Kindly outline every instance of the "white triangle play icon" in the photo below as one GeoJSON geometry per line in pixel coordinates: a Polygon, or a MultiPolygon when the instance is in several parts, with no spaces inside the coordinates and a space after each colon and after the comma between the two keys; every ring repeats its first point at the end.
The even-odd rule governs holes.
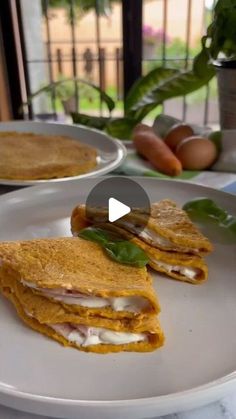
{"type": "Polygon", "coordinates": [[[113,222],[117,220],[127,214],[130,213],[131,209],[126,205],[114,198],[109,198],[109,215],[108,217],[110,222],[113,222]]]}

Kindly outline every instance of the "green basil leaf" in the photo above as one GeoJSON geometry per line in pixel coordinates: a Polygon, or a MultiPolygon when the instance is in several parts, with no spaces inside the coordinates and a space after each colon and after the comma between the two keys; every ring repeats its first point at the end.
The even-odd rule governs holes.
{"type": "Polygon", "coordinates": [[[221,222],[227,219],[228,214],[225,210],[218,206],[217,205],[213,200],[206,198],[197,198],[193,200],[186,203],[183,207],[183,209],[189,213],[195,213],[199,215],[206,215],[217,220],[221,221],[221,222]]]}
{"type": "Polygon", "coordinates": [[[236,217],[234,217],[230,215],[229,215],[226,220],[221,223],[221,225],[225,227],[235,234],[236,234],[236,217]]]}
{"type": "Polygon", "coordinates": [[[117,242],[110,242],[105,245],[105,248],[108,254],[115,260],[120,263],[132,265],[138,267],[144,267],[148,262],[148,258],[144,251],[136,245],[134,243],[127,241],[121,241],[117,242]]]}
{"type": "Polygon", "coordinates": [[[100,228],[90,227],[86,227],[88,228],[83,229],[79,232],[78,236],[87,240],[88,240],[99,243],[101,245],[105,245],[109,242],[110,238],[110,233],[100,228]]]}
{"type": "Polygon", "coordinates": [[[138,267],[144,267],[148,263],[148,259],[144,251],[137,246],[133,243],[122,239],[120,236],[115,233],[96,227],[89,227],[80,231],[78,235],[81,238],[95,242],[102,246],[110,257],[119,263],[132,265],[138,267]]]}
{"type": "Polygon", "coordinates": [[[191,217],[191,215],[195,217],[209,219],[216,221],[218,225],[224,227],[228,230],[235,234],[236,234],[236,217],[231,215],[224,209],[216,204],[213,200],[206,198],[197,198],[184,204],[183,208],[191,217]]]}

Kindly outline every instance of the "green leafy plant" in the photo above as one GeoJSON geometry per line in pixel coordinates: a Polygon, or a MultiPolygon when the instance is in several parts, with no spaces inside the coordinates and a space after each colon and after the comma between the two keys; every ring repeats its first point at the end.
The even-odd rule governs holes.
{"type": "MultiPolygon", "coordinates": [[[[115,104],[112,98],[96,86],[92,85],[99,93],[102,101],[106,103],[110,112],[108,117],[102,117],[86,115],[75,111],[72,115],[73,123],[85,125],[99,129],[104,130],[113,136],[122,139],[129,139],[133,128],[136,124],[140,122],[152,111],[156,109],[166,101],[166,100],[181,96],[185,96],[199,89],[207,84],[215,75],[215,69],[212,63],[213,59],[219,58],[220,53],[229,59],[236,57],[236,0],[218,0],[214,9],[213,20],[209,26],[206,34],[201,41],[201,51],[194,57],[192,68],[187,71],[178,69],[158,67],[152,70],[134,83],[124,100],[124,116],[119,118],[113,117],[112,112],[115,108],[115,104]]],[[[42,91],[41,89],[32,96],[33,97],[42,91]]]]}
{"type": "Polygon", "coordinates": [[[93,227],[89,227],[80,231],[78,235],[82,238],[88,240],[92,241],[97,243],[104,248],[109,257],[110,257],[119,263],[126,264],[138,267],[144,267],[148,262],[148,258],[143,250],[133,243],[129,241],[123,239],[117,235],[104,230],[100,228],[93,227]]]}
{"type": "Polygon", "coordinates": [[[213,21],[208,27],[206,35],[202,38],[202,42],[203,50],[206,50],[209,56],[213,59],[224,58],[232,60],[236,60],[236,0],[218,0],[214,8],[213,21]]]}
{"type": "Polygon", "coordinates": [[[213,200],[206,198],[197,198],[193,200],[186,203],[183,208],[189,215],[195,218],[206,220],[211,220],[221,227],[222,227],[236,235],[236,217],[231,215],[224,209],[216,204],[213,200]]]}
{"type": "MultiPolygon", "coordinates": [[[[181,96],[184,96],[197,90],[206,85],[215,75],[215,70],[213,65],[210,61],[209,52],[206,46],[205,37],[202,38],[202,49],[194,59],[192,69],[187,71],[176,69],[159,67],[152,70],[147,74],[136,81],[128,93],[124,101],[124,118],[112,118],[112,114],[108,119],[102,121],[102,129],[107,131],[112,136],[122,139],[126,139],[130,138],[133,127],[140,122],[152,111],[162,104],[166,100],[181,96]]],[[[72,114],[73,122],[83,124],[84,122],[84,116],[79,114],[72,114]]],[[[89,126],[93,126],[93,117],[89,117],[89,126]]],[[[98,127],[98,116],[94,120],[95,127],[98,127]]]]}
{"type": "MultiPolygon", "coordinates": [[[[112,115],[106,119],[102,118],[101,124],[101,128],[116,138],[125,139],[129,139],[133,128],[136,124],[142,121],[149,113],[160,105],[166,100],[176,97],[185,95],[194,91],[207,84],[215,74],[214,67],[208,63],[208,55],[201,53],[196,61],[199,66],[202,63],[207,69],[206,73],[200,75],[193,69],[190,71],[180,71],[176,69],[158,67],[136,81],[128,93],[124,101],[124,117],[120,118],[113,118],[112,115]]],[[[74,123],[83,124],[98,128],[99,117],[90,116],[85,122],[84,114],[77,113],[73,113],[72,118],[74,123]]]]}
{"type": "MultiPolygon", "coordinates": [[[[107,16],[111,13],[112,3],[121,1],[119,0],[74,0],[73,4],[75,11],[75,18],[81,18],[83,15],[92,10],[96,11],[97,15],[102,16],[107,16]]],[[[72,19],[71,12],[71,0],[48,0],[48,6],[52,8],[56,8],[63,7],[67,12],[70,21],[72,19]]],[[[45,1],[41,0],[42,4],[42,9],[44,13],[46,13],[45,6],[45,1]]]]}
{"type": "Polygon", "coordinates": [[[62,103],[67,101],[71,99],[71,98],[75,98],[76,92],[76,86],[78,90],[79,98],[86,97],[90,103],[99,98],[100,94],[94,88],[85,81],[80,80],[76,81],[76,79],[69,79],[65,75],[60,74],[57,81],[55,85],[54,84],[50,90],[48,87],[49,85],[41,86],[46,88],[46,92],[50,98],[54,88],[54,94],[62,103]]]}
{"type": "Polygon", "coordinates": [[[236,59],[236,0],[218,0],[214,8],[213,15],[213,19],[207,30],[206,35],[202,37],[201,44],[201,51],[194,57],[193,64],[191,71],[185,71],[162,68],[157,68],[151,71],[136,82],[128,94],[124,104],[124,118],[115,121],[110,118],[104,126],[109,133],[120,138],[129,138],[133,126],[140,121],[166,100],[176,97],[187,95],[199,89],[208,83],[215,75],[215,70],[211,60],[221,58],[236,59]]]}
{"type": "MultiPolygon", "coordinates": [[[[57,79],[58,82],[55,86],[54,92],[55,92],[56,97],[62,101],[66,101],[67,100],[75,95],[75,84],[73,80],[71,79],[69,79],[62,75],[59,75],[58,80],[57,79]]],[[[45,85],[46,91],[47,92],[50,97],[51,95],[51,89],[47,89],[47,86],[49,85],[45,85]]]]}
{"type": "MultiPolygon", "coordinates": [[[[77,78],[66,78],[62,77],[62,78],[54,82],[44,86],[35,92],[27,98],[27,101],[22,104],[22,107],[30,104],[34,98],[43,93],[52,94],[52,93],[61,100],[65,100],[72,96],[75,92],[75,82],[78,86],[78,90],[90,89],[91,90],[98,93],[102,102],[106,104],[109,112],[113,110],[115,106],[115,103],[113,99],[103,91],[96,85],[83,79],[77,78]]],[[[87,125],[86,120],[84,125],[87,125]]]]}

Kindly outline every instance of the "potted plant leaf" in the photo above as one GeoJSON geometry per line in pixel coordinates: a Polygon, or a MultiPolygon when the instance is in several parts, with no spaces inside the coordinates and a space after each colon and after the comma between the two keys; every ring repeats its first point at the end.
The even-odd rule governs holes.
{"type": "Polygon", "coordinates": [[[77,112],[77,105],[76,94],[78,93],[78,97],[87,97],[92,102],[96,97],[96,95],[90,84],[89,86],[84,82],[78,82],[74,79],[69,79],[65,77],[59,77],[59,81],[62,83],[57,84],[55,88],[55,96],[61,101],[64,111],[66,115],[70,115],[72,113],[77,112]],[[77,88],[77,93],[76,92],[76,86],[77,88]]]}
{"type": "Polygon", "coordinates": [[[75,89],[75,85],[73,81],[74,80],[68,79],[67,78],[61,75],[57,81],[61,81],[61,83],[55,86],[55,95],[61,102],[64,109],[64,111],[66,115],[70,115],[71,112],[76,112],[77,110],[76,104],[75,89]]]}
{"type": "MultiPolygon", "coordinates": [[[[78,109],[74,108],[76,102],[75,97],[75,85],[78,89],[78,94],[90,96],[91,101],[94,97],[94,93],[99,94],[100,99],[107,107],[109,113],[111,113],[115,106],[113,99],[109,96],[97,86],[90,82],[79,78],[66,78],[62,77],[61,79],[44,86],[29,96],[28,95],[27,101],[22,103],[21,110],[25,109],[32,102],[34,98],[44,93],[48,94],[51,97],[52,94],[61,101],[65,109],[65,112],[67,112],[72,115],[77,115],[77,110],[78,109]],[[72,97],[74,100],[71,104],[70,100],[72,97]],[[65,108],[65,103],[68,106],[65,108]]],[[[104,124],[103,125],[103,118],[95,117],[91,117],[94,125],[90,124],[89,125],[88,116],[80,113],[81,117],[81,124],[86,125],[94,126],[95,128],[102,129],[104,124]]],[[[109,119],[109,117],[104,119],[105,120],[109,119]]]]}
{"type": "Polygon", "coordinates": [[[208,54],[216,69],[217,75],[219,96],[220,114],[220,123],[222,129],[231,129],[236,128],[236,0],[218,0],[214,8],[213,19],[207,30],[206,36],[202,37],[202,44],[203,48],[208,54]]]}

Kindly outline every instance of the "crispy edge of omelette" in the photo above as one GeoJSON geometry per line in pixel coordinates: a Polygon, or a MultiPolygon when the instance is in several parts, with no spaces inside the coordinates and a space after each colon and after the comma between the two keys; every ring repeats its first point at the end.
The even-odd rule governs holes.
{"type": "MultiPolygon", "coordinates": [[[[13,242],[4,242],[0,243],[0,257],[6,273],[20,282],[23,279],[42,288],[61,288],[75,289],[88,295],[92,295],[105,298],[110,297],[119,297],[138,296],[146,298],[149,302],[149,308],[139,313],[134,313],[127,311],[114,311],[110,307],[96,308],[90,308],[66,304],[62,304],[66,310],[79,314],[83,316],[90,315],[99,315],[103,317],[114,318],[131,318],[135,317],[141,319],[148,314],[158,314],[160,311],[160,305],[156,294],[152,284],[152,278],[147,272],[146,268],[136,268],[123,265],[113,261],[106,255],[98,244],[78,238],[59,238],[55,239],[41,239],[13,242]],[[78,260],[83,252],[83,264],[88,276],[93,274],[93,280],[88,283],[82,275],[81,286],[79,277],[81,265],[78,260]],[[77,263],[73,268],[76,272],[75,277],[72,282],[71,265],[77,263]],[[96,275],[98,272],[98,265],[103,286],[98,285],[100,280],[96,275]],[[90,269],[89,265],[92,261],[93,266],[90,269]],[[55,262],[53,265],[52,260],[56,256],[55,262]],[[64,276],[67,268],[67,278],[64,276]],[[70,281],[68,284],[68,277],[70,281]]],[[[41,295],[39,291],[34,290],[33,293],[41,295]]]]}
{"type": "Polygon", "coordinates": [[[0,282],[0,286],[2,294],[9,300],[11,301],[15,308],[19,316],[23,322],[31,328],[40,333],[43,334],[67,347],[72,347],[85,352],[91,352],[101,354],[112,353],[124,351],[133,352],[148,352],[153,351],[159,347],[163,346],[165,338],[162,330],[157,319],[154,327],[154,324],[152,330],[149,334],[148,341],[117,345],[106,344],[90,345],[86,347],[81,346],[69,341],[62,336],[57,333],[49,326],[45,324],[40,323],[37,319],[28,316],[25,310],[20,301],[10,287],[6,284],[2,276],[0,282]]]}

